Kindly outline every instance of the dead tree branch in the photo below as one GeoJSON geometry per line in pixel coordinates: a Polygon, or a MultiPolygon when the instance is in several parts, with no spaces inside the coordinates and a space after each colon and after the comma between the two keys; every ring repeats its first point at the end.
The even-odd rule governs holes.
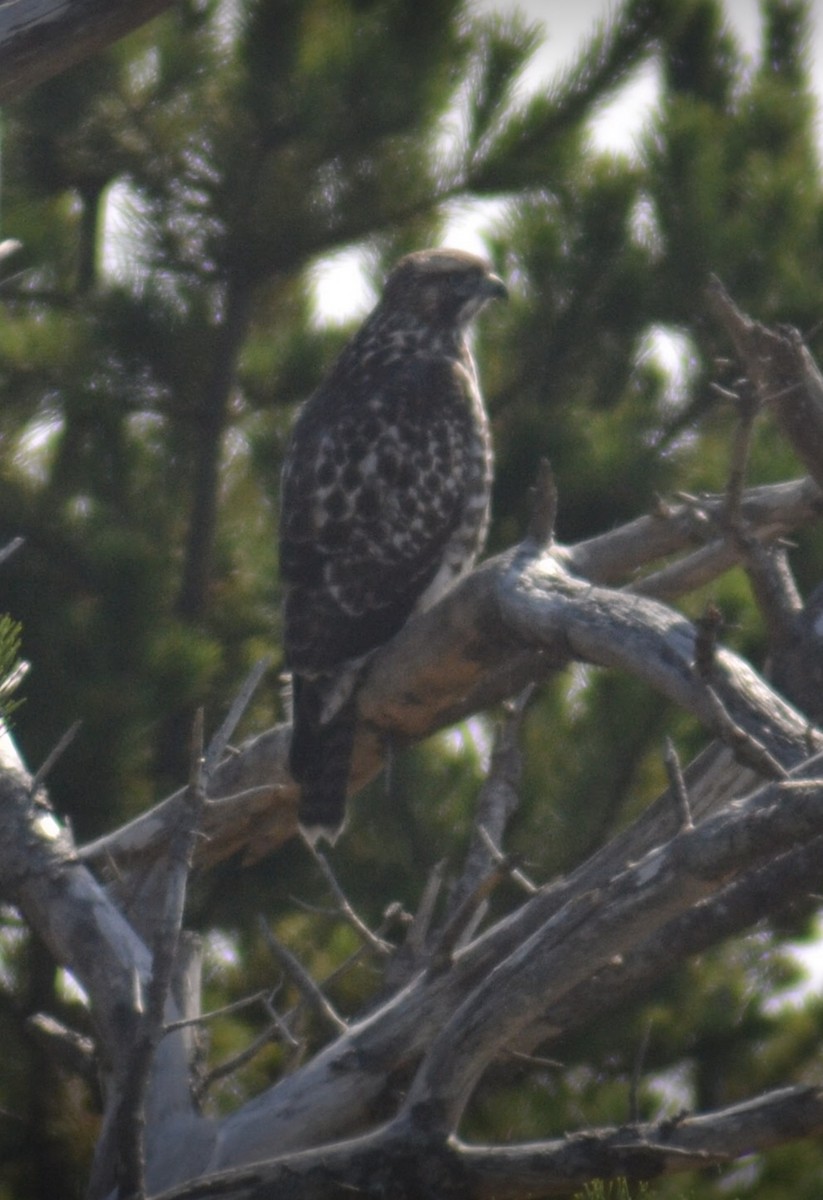
{"type": "MultiPolygon", "coordinates": [[[[41,792],[23,772],[0,772],[0,874],[4,894],[85,989],[95,1021],[106,1108],[89,1196],[164,1192],[163,1196],[299,1197],[390,1194],[399,1200],[431,1193],[472,1197],[552,1195],[596,1177],[650,1178],[679,1168],[710,1165],[823,1127],[823,1100],[817,1088],[786,1089],[713,1114],[586,1133],[526,1146],[469,1146],[459,1140],[460,1121],[479,1081],[498,1058],[583,1026],[681,962],[684,955],[706,947],[817,886],[823,831],[823,735],[741,659],[719,644],[716,615],[694,624],[647,593],[681,586],[730,561],[754,562],[760,547],[821,513],[820,491],[811,482],[742,491],[749,432],[741,429],[726,496],[692,499],[575,548],[552,545],[554,495],[543,477],[530,534],[523,544],[481,566],[433,609],[415,618],[371,660],[361,692],[353,787],[375,774],[387,743],[411,742],[496,700],[506,699],[573,660],[629,673],[698,720],[718,740],[684,771],[669,751],[670,787],[632,825],[565,878],[538,888],[479,934],[477,917],[489,892],[512,871],[498,846],[517,801],[520,767],[516,738],[520,706],[500,737],[469,855],[440,930],[434,929],[444,870],[433,871],[405,946],[390,960],[370,1010],[351,1022],[338,1013],[299,961],[262,926],[273,953],[324,1025],[325,1047],[226,1117],[205,1119],[192,1098],[188,1008],[177,983],[195,977],[196,953],[186,963],[183,906],[192,860],[201,871],[236,853],[252,861],[293,834],[295,789],[285,770],[288,728],[270,731],[229,757],[222,758],[251,682],[212,745],[208,800],[201,737],[197,737],[189,788],[78,855],[41,792]],[[668,565],[639,583],[634,573],[679,553],[681,569],[668,565]],[[117,867],[106,891],[90,873],[117,867]]],[[[341,912],[379,955],[389,948],[354,914],[325,859],[317,858],[341,912]]],[[[754,326],[725,306],[731,333],[743,347],[754,326]]],[[[759,358],[751,382],[762,398],[767,372],[759,358]]],[[[260,1038],[289,1030],[269,1005],[272,1024],[260,1038]]]]}
{"type": "Polygon", "coordinates": [[[0,7],[0,102],[6,102],[100,50],[152,18],[170,6],[170,0],[69,0],[15,0],[0,7]]]}
{"type": "MultiPolygon", "coordinates": [[[[509,572],[513,560],[543,562],[549,572],[571,571],[583,597],[584,581],[618,583],[657,558],[689,550],[695,539],[691,506],[676,505],[664,516],[643,517],[606,535],[569,547],[555,547],[549,555],[534,554],[534,543],[483,564],[435,608],[412,621],[391,644],[374,656],[360,699],[361,721],[353,773],[352,789],[360,788],[382,765],[384,741],[411,742],[517,693],[547,672],[568,662],[568,648],[560,634],[536,652],[535,645],[502,620],[497,595],[498,581],[509,572]]],[[[203,869],[238,853],[251,862],[274,849],[296,832],[296,790],[286,766],[290,728],[284,724],[257,736],[216,767],[211,779],[196,862],[203,869]]],[[[80,850],[84,861],[103,866],[110,858],[126,877],[162,851],[183,793],[177,793],[136,820],[80,850]]],[[[757,537],[771,541],[821,516],[823,499],[810,479],[747,490],[741,510],[757,537]]],[[[739,561],[739,554],[722,538],[705,548],[712,562],[710,574],[702,570],[688,585],[701,586],[739,561]]],[[[726,501],[722,496],[700,500],[707,512],[719,514],[726,501]]],[[[603,592],[592,611],[592,620],[608,615],[603,592]]],[[[625,597],[616,602],[625,609],[625,597]]]]}
{"type": "Polygon", "coordinates": [[[438,1143],[414,1125],[397,1123],[377,1132],[316,1151],[283,1157],[248,1168],[227,1171],[187,1187],[163,1193],[154,1200],[196,1200],[207,1197],[250,1196],[286,1200],[340,1200],[353,1192],[390,1194],[397,1200],[415,1200],[436,1185],[438,1195],[458,1195],[469,1200],[529,1200],[534,1196],[565,1195],[593,1179],[650,1180],[670,1173],[728,1163],[732,1158],[778,1145],[788,1131],[797,1138],[818,1133],[823,1126],[823,1091],[812,1086],[774,1090],[755,1101],[700,1115],[583,1133],[551,1141],[505,1146],[468,1145],[456,1139],[438,1143]]]}

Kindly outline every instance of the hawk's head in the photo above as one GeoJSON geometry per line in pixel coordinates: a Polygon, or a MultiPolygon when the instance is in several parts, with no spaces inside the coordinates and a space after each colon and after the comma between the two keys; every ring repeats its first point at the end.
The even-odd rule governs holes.
{"type": "Polygon", "coordinates": [[[400,310],[427,324],[463,327],[471,320],[488,300],[509,295],[506,286],[484,259],[463,251],[443,249],[412,252],[398,262],[387,279],[383,295],[383,305],[394,311],[400,310]]]}

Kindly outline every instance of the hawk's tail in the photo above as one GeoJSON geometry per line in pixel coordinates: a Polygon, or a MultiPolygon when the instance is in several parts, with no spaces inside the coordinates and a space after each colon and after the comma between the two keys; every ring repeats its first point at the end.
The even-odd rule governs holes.
{"type": "Polygon", "coordinates": [[[321,720],[326,692],[321,682],[294,675],[294,696],[293,731],[289,754],[290,771],[301,788],[298,817],[302,832],[313,844],[321,837],[334,843],[345,822],[346,797],[356,722],[355,704],[351,696],[328,720],[321,720]]]}

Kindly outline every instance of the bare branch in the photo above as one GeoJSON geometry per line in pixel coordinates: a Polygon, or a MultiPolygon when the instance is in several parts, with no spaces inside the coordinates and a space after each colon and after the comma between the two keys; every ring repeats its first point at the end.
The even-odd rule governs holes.
{"type": "Polygon", "coordinates": [[[738,419],[733,439],[730,465],[726,491],[726,507],[725,518],[728,523],[738,525],[744,522],[743,511],[743,502],[746,477],[751,449],[755,420],[758,410],[757,398],[749,382],[744,380],[734,398],[738,414],[738,419]]]}
{"type": "Polygon", "coordinates": [[[222,725],[212,739],[205,756],[205,778],[211,778],[229,743],[239,722],[244,714],[253,695],[270,664],[270,660],[264,657],[257,662],[247,676],[237,694],[222,725]]]}
{"type": "MultiPolygon", "coordinates": [[[[0,550],[0,565],[4,564],[15,553],[25,544],[25,539],[19,536],[13,538],[4,546],[0,550]]],[[[0,243],[0,262],[3,258],[2,248],[7,243],[0,243]]]]}
{"type": "Polygon", "coordinates": [[[508,856],[506,856],[494,842],[484,826],[478,826],[478,832],[488,850],[491,861],[503,867],[510,878],[528,895],[535,895],[539,889],[508,856]]]}
{"type": "MultiPolygon", "coordinates": [[[[235,1073],[252,1060],[276,1037],[293,1049],[298,1049],[301,1045],[291,1032],[286,1021],[281,1018],[269,1000],[265,1006],[271,1023],[241,1051],[211,1069],[200,1082],[197,1095],[202,1098],[217,1082],[235,1073]]],[[[269,993],[263,993],[263,999],[267,997],[269,993]]]]}
{"type": "MultiPolygon", "coordinates": [[[[361,786],[380,768],[385,741],[402,743],[423,737],[478,710],[508,698],[568,660],[561,639],[537,649],[533,637],[525,643],[501,617],[497,594],[500,580],[509,573],[516,550],[482,565],[433,609],[413,619],[398,636],[375,656],[359,698],[361,723],[355,753],[354,788],[361,786]]],[[[232,855],[254,861],[296,833],[297,790],[285,767],[291,727],[283,725],[257,736],[217,767],[210,783],[197,862],[204,869],[232,855]]],[[[687,505],[679,505],[670,516],[650,516],[572,548],[555,547],[550,556],[569,564],[575,575],[592,580],[616,580],[629,576],[636,566],[689,547],[694,541],[693,517],[687,505]]],[[[182,793],[177,793],[149,812],[81,850],[85,862],[117,862],[127,888],[129,870],[163,852],[182,793]]],[[[743,514],[759,538],[773,539],[820,516],[823,506],[818,489],[809,479],[793,483],[750,489],[744,496],[743,514]]],[[[725,539],[705,549],[714,563],[712,578],[741,559],[725,539]]],[[[708,513],[721,513],[724,497],[701,499],[708,513]]],[[[702,573],[694,586],[702,586],[708,577],[702,573]]]]}
{"type": "Polygon", "coordinates": [[[509,872],[500,864],[490,869],[485,876],[477,881],[471,891],[464,894],[460,902],[452,911],[444,927],[439,933],[429,957],[428,970],[433,973],[443,970],[451,963],[452,953],[467,930],[475,927],[475,918],[485,906],[489,897],[507,876],[509,872]]]}
{"type": "Polygon", "coordinates": [[[665,750],[664,759],[671,789],[674,795],[680,820],[680,828],[685,829],[693,828],[693,824],[687,786],[686,785],[677,751],[671,738],[667,737],[665,741],[665,750]]]}
{"type": "Polygon", "coordinates": [[[535,1196],[565,1195],[596,1179],[649,1180],[668,1173],[729,1163],[736,1156],[766,1149],[791,1138],[813,1135],[823,1129],[823,1090],[811,1086],[781,1089],[754,1100],[709,1113],[620,1128],[597,1129],[551,1141],[503,1146],[468,1145],[456,1139],[435,1143],[414,1120],[397,1121],[372,1134],[212,1176],[182,1188],[161,1193],[154,1200],[194,1200],[223,1196],[278,1196],[279,1200],[328,1200],[330,1195],[373,1191],[375,1182],[396,1200],[412,1200],[426,1193],[434,1163],[439,1195],[460,1195],[470,1200],[528,1200],[535,1196]]]}
{"type": "Polygon", "coordinates": [[[503,1147],[468,1146],[458,1143],[457,1149],[469,1171],[467,1194],[478,1200],[524,1200],[535,1195],[547,1196],[567,1194],[596,1178],[649,1179],[694,1167],[725,1164],[736,1157],[780,1144],[789,1129],[794,1137],[808,1136],[823,1127],[823,1092],[818,1088],[798,1087],[778,1090],[754,1100],[714,1112],[610,1131],[594,1131],[540,1145],[503,1147]]]}
{"type": "Polygon", "coordinates": [[[436,1114],[445,1134],[453,1131],[479,1075],[503,1045],[514,1042],[553,1000],[590,977],[593,972],[645,940],[654,929],[713,893],[749,866],[802,840],[823,833],[823,784],[811,779],[802,785],[772,784],[693,829],[686,830],[599,889],[566,904],[530,938],[521,942],[485,982],[481,983],[433,1042],[406,1100],[410,1112],[417,1104],[436,1114]]]}
{"type": "Polygon", "coordinates": [[[553,543],[558,500],[556,481],[548,458],[541,458],[536,482],[532,490],[532,504],[527,536],[539,549],[547,549],[553,543]]]}
{"type": "MultiPolygon", "coordinates": [[[[525,711],[534,689],[530,685],[507,708],[506,716],[496,729],[487,776],[480,790],[474,816],[472,833],[462,874],[452,890],[450,898],[450,919],[468,896],[475,893],[483,880],[492,873],[492,869],[504,867],[504,858],[500,853],[496,858],[490,847],[501,845],[509,822],[520,804],[519,790],[522,776],[522,757],[519,744],[520,732],[525,711]]],[[[506,862],[503,874],[510,873],[506,862]]]]}
{"type": "Polygon", "coordinates": [[[164,1027],[164,1033],[169,1033],[179,1029],[201,1025],[224,1016],[250,1007],[260,1002],[271,994],[268,989],[262,989],[250,995],[199,1015],[167,1022],[164,1027]]]}
{"type": "Polygon", "coordinates": [[[37,1013],[28,1018],[26,1024],[31,1031],[65,1071],[79,1076],[92,1086],[96,1086],[98,1067],[94,1044],[92,1039],[68,1027],[53,1017],[43,1013],[37,1013]]]}
{"type": "Polygon", "coordinates": [[[714,687],[707,686],[706,693],[715,719],[715,729],[722,741],[729,745],[738,760],[750,766],[765,778],[785,778],[788,773],[777,759],[759,739],[735,722],[730,716],[714,687]]]}
{"type": "MultiPolygon", "coordinates": [[[[703,545],[719,525],[709,525],[710,517],[719,521],[728,502],[724,494],[700,496],[699,506],[703,516],[702,524],[696,521],[694,503],[688,502],[661,506],[653,513],[567,548],[567,566],[576,573],[594,582],[613,585],[625,582],[636,570],[656,561],[693,549],[696,543],[703,545]]],[[[817,484],[810,477],[796,481],[747,489],[742,500],[742,515],[748,526],[761,541],[770,542],[819,517],[823,507],[823,498],[817,484]]],[[[717,575],[734,563],[734,548],[726,546],[726,566],[718,562],[717,575]]]]}
{"type": "Polygon", "coordinates": [[[169,6],[169,0],[74,0],[43,0],[39,4],[16,3],[0,5],[0,101],[5,102],[98,51],[150,19],[169,6]]]}
{"type": "MultiPolygon", "coordinates": [[[[747,664],[726,650],[715,653],[711,689],[698,679],[693,669],[696,647],[696,630],[681,616],[645,597],[592,587],[568,575],[551,554],[529,559],[524,555],[515,559],[499,586],[500,605],[506,622],[534,644],[565,644],[567,655],[592,663],[625,669],[693,714],[746,756],[751,743],[729,735],[737,728],[780,764],[788,747],[776,733],[781,725],[792,741],[808,723],[775,695],[767,701],[768,689],[747,664]]],[[[789,762],[798,761],[790,751],[789,762]]]]}
{"type": "Polygon", "coordinates": [[[44,761],[34,774],[30,783],[32,794],[36,793],[54,766],[74,740],[82,725],[82,721],[77,720],[64,733],[49,753],[44,761]]]}
{"type": "Polygon", "coordinates": [[[356,912],[346,896],[335,875],[332,868],[324,854],[308,839],[304,840],[321,871],[336,901],[338,910],[345,920],[353,927],[365,944],[382,958],[394,951],[391,944],[374,934],[356,912]]]}
{"type": "Polygon", "coordinates": [[[730,338],[743,368],[756,391],[758,400],[774,414],[795,452],[819,484],[823,478],[823,378],[797,330],[786,327],[774,331],[744,315],[736,306],[716,277],[706,291],[710,308],[730,338]]]}
{"type": "Polygon", "coordinates": [[[274,956],[291,978],[312,1010],[329,1026],[337,1033],[345,1032],[347,1028],[346,1022],[341,1018],[325,995],[296,957],[277,939],[261,915],[258,923],[268,946],[274,956]]]}

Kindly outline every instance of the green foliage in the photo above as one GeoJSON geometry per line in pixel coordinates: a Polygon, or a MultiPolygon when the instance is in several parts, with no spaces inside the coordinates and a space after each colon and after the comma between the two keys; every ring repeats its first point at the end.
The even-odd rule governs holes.
{"type": "MultiPolygon", "coordinates": [[[[757,317],[819,328],[823,206],[808,69],[808,7],[796,0],[764,3],[764,46],[748,66],[714,0],[669,5],[633,0],[595,30],[577,59],[543,94],[523,98],[522,73],[541,33],[510,11],[482,18],[460,0],[253,0],[185,5],[9,107],[4,117],[2,231],[25,244],[0,284],[0,543],[24,534],[26,547],[3,567],[0,675],[16,660],[15,620],[32,670],[15,726],[28,761],[38,764],[78,716],[84,729],[49,778],[54,803],[84,841],[140,811],[184,779],[191,712],[201,704],[215,726],[251,664],[267,652],[274,662],[242,732],[257,731],[281,717],[276,533],[279,466],[294,411],[338,350],[347,330],[317,324],[311,274],[326,254],[357,247],[375,284],[395,254],[440,238],[453,206],[494,198],[488,250],[512,286],[510,304],[484,316],[477,349],[494,425],[497,465],[491,550],[520,538],[539,457],[551,458],[560,488],[559,538],[585,538],[650,509],[658,494],[724,486],[734,417],[711,390],[722,347],[703,319],[703,287],[712,270],[757,317]],[[588,139],[588,121],[636,69],[653,61],[661,74],[660,108],[631,159],[598,153],[588,139]],[[654,352],[663,335],[679,346],[679,380],[654,352]],[[111,234],[115,207],[126,232],[111,234]]],[[[638,1100],[645,1115],[734,1098],[819,1071],[821,1006],[776,1003],[797,982],[783,944],[805,933],[809,913],[792,913],[782,926],[702,957],[617,1014],[606,1029],[580,1031],[547,1051],[563,1065],[555,1071],[518,1068],[479,1092],[469,1123],[482,1137],[540,1137],[597,1121],[625,1121],[637,1048],[651,1030],[638,1100]]],[[[685,756],[702,740],[694,725],[629,680],[582,668],[542,689],[526,714],[523,801],[509,841],[538,880],[571,868],[662,788],[661,740],[672,732],[685,756]]],[[[413,910],[435,863],[458,871],[495,714],[404,753],[357,801],[335,868],[360,912],[376,926],[391,900],[413,910]]],[[[350,930],[322,916],[327,890],[297,842],[252,871],[231,863],[194,886],[191,919],[209,931],[211,1008],[272,985],[272,966],[252,917],[259,910],[319,978],[332,973],[354,948],[350,930]]],[[[32,1163],[87,1154],[95,1129],[88,1096],[60,1087],[60,1112],[43,1101],[44,1066],[26,1040],[24,1015],[43,1008],[82,1024],[81,1007],[59,996],[53,970],[34,969],[21,934],[0,930],[8,968],[0,977],[0,1021],[11,1053],[0,1083],[0,1108],[26,1111],[24,1131],[1,1142],[19,1197],[37,1194],[32,1163]]],[[[812,1197],[822,1163],[813,1143],[766,1156],[746,1175],[658,1182],[649,1196],[812,1197]]],[[[735,645],[760,662],[763,639],[742,572],[711,588],[735,645]]],[[[223,1111],[288,1067],[288,1053],[272,1046],[206,1101],[223,1111]]],[[[758,483],[798,472],[765,414],[757,427],[750,474],[758,483]]],[[[265,1027],[264,1012],[240,1010],[213,1024],[211,1061],[229,1058],[265,1027]]],[[[373,998],[375,979],[362,965],[332,985],[335,1003],[354,1014],[373,998]]],[[[804,534],[805,583],[818,583],[823,562],[821,538],[804,534]]],[[[619,1182],[586,1188],[586,1200],[644,1194],[619,1182]]],[[[503,888],[492,911],[513,903],[503,888]]]]}
{"type": "Polygon", "coordinates": [[[22,629],[20,623],[11,618],[8,614],[0,614],[0,722],[7,725],[13,712],[18,708],[20,701],[11,697],[19,679],[20,665],[19,654],[22,629]]]}
{"type": "Polygon", "coordinates": [[[574,1200],[635,1200],[649,1194],[649,1188],[645,1185],[631,1187],[625,1179],[619,1179],[615,1181],[596,1181],[585,1186],[581,1192],[575,1194],[574,1200]]]}

